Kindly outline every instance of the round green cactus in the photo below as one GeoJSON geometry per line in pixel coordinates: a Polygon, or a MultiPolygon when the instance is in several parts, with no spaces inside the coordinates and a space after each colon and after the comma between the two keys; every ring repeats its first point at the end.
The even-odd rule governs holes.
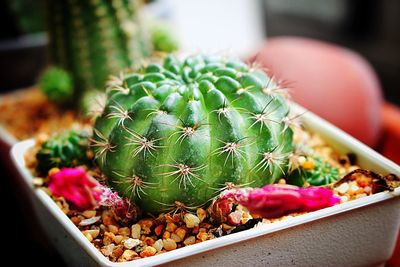
{"type": "Polygon", "coordinates": [[[72,167],[85,164],[90,164],[90,160],[87,155],[89,147],[88,134],[82,131],[80,132],[72,130],[68,130],[51,138],[43,143],[36,155],[37,163],[37,171],[41,174],[46,174],[52,167],[72,167]]]}
{"type": "Polygon", "coordinates": [[[48,98],[50,100],[57,103],[64,103],[70,101],[73,95],[73,81],[70,75],[64,70],[60,68],[55,67],[51,67],[45,71],[41,77],[40,82],[40,87],[42,91],[48,98]]]}
{"type": "Polygon", "coordinates": [[[122,195],[130,198],[138,204],[144,211],[156,214],[174,207],[175,203],[191,206],[198,206],[206,203],[228,184],[257,187],[277,181],[287,169],[288,157],[292,150],[292,133],[288,117],[289,107],[277,84],[268,75],[237,60],[199,56],[194,56],[181,61],[169,55],[162,64],[151,64],[141,67],[137,72],[127,73],[122,77],[111,80],[109,84],[108,100],[102,115],[96,119],[92,144],[98,164],[107,177],[110,185],[122,195]]]}

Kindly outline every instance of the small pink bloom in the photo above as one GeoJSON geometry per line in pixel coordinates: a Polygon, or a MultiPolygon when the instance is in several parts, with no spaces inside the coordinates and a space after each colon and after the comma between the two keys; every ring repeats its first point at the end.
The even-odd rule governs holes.
{"type": "Polygon", "coordinates": [[[100,184],[93,178],[87,175],[83,169],[78,167],[79,168],[63,168],[58,172],[50,176],[49,186],[48,187],[54,196],[60,196],[64,197],[67,201],[71,203],[79,210],[84,210],[91,209],[97,206],[99,200],[102,192],[100,184]]]}
{"type": "Polygon", "coordinates": [[[250,212],[255,213],[266,218],[274,218],[283,216],[295,212],[304,212],[313,211],[338,204],[340,199],[333,195],[333,191],[329,188],[317,187],[300,188],[295,186],[287,185],[280,185],[274,184],[272,185],[268,185],[261,188],[251,189],[253,188],[235,189],[229,190],[221,193],[220,198],[227,198],[232,199],[236,202],[248,208],[250,212]]]}

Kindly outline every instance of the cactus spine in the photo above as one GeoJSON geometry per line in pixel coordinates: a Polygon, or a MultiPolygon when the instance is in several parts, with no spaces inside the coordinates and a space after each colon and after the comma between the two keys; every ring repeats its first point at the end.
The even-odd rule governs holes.
{"type": "Polygon", "coordinates": [[[108,178],[108,183],[122,195],[131,198],[145,211],[155,214],[172,208],[176,204],[188,206],[196,206],[204,204],[228,185],[256,187],[275,182],[287,171],[288,157],[292,150],[292,132],[288,118],[289,108],[277,84],[263,72],[236,60],[198,56],[189,57],[182,62],[168,55],[163,64],[151,64],[141,67],[137,72],[127,73],[122,77],[116,78],[109,83],[108,100],[102,115],[96,119],[92,144],[98,164],[108,178]]]}
{"type": "Polygon", "coordinates": [[[137,60],[149,55],[149,43],[140,26],[138,12],[140,1],[136,0],[59,0],[55,1],[47,0],[48,25],[54,64],[70,72],[73,78],[77,92],[88,89],[101,88],[109,75],[130,65],[137,60]]]}

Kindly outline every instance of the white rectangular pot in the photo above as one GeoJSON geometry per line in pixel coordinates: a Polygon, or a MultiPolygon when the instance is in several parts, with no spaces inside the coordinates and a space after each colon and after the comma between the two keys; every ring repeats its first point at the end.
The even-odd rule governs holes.
{"type": "MultiPolygon", "coordinates": [[[[29,195],[38,218],[54,245],[67,262],[72,266],[150,266],[157,265],[188,266],[326,266],[379,266],[389,259],[393,251],[400,223],[400,187],[393,192],[384,192],[278,222],[185,247],[156,256],[124,263],[112,263],[97,250],[82,234],[46,193],[39,189],[33,189],[31,182],[32,176],[24,163],[24,154],[35,142],[27,140],[14,145],[10,153],[22,179],[29,190],[29,195]]],[[[312,113],[308,112],[303,115],[304,125],[308,130],[317,132],[340,153],[353,152],[358,156],[359,166],[384,174],[393,173],[400,176],[400,169],[397,165],[312,113]]],[[[298,112],[303,112],[303,108],[293,105],[298,112]]]]}

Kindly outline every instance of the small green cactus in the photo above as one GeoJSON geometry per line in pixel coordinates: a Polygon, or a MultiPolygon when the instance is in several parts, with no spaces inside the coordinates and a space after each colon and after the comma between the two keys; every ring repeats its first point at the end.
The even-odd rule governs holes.
{"type": "Polygon", "coordinates": [[[135,0],[47,0],[47,21],[53,64],[66,70],[72,75],[74,82],[75,95],[80,96],[84,90],[98,89],[103,87],[105,81],[109,75],[115,73],[121,69],[128,67],[150,54],[151,47],[150,36],[143,31],[138,14],[142,1],[135,0]]]}
{"type": "Polygon", "coordinates": [[[333,166],[328,162],[319,156],[313,153],[304,156],[306,164],[295,164],[297,165],[291,172],[286,179],[287,183],[299,186],[309,185],[316,186],[320,186],[327,185],[331,184],[335,182],[339,179],[339,169],[333,166]]]}
{"type": "Polygon", "coordinates": [[[73,95],[73,82],[71,77],[67,72],[62,69],[55,67],[51,67],[44,72],[40,79],[40,87],[42,91],[52,102],[59,103],[63,103],[67,102],[71,100],[73,95]]]}
{"type": "Polygon", "coordinates": [[[68,130],[51,138],[42,144],[36,155],[37,163],[37,173],[46,175],[51,168],[56,167],[72,167],[90,163],[91,160],[88,157],[89,144],[88,139],[88,134],[83,131],[68,130]]]}
{"type": "Polygon", "coordinates": [[[154,51],[159,52],[171,53],[172,52],[177,51],[179,47],[179,43],[176,37],[172,31],[171,28],[166,25],[163,25],[159,23],[158,23],[151,26],[151,39],[153,46],[154,51]]]}
{"type": "Polygon", "coordinates": [[[283,176],[288,166],[288,157],[292,150],[292,131],[288,117],[289,107],[277,83],[264,72],[236,60],[198,56],[189,57],[182,62],[169,55],[162,64],[151,64],[142,67],[136,72],[126,73],[119,78],[115,78],[108,83],[108,101],[103,113],[96,121],[92,144],[96,159],[101,169],[108,179],[108,183],[123,196],[128,197],[135,202],[146,212],[156,214],[174,207],[174,205],[195,206],[205,204],[228,185],[256,187],[275,182],[283,176]]]}

